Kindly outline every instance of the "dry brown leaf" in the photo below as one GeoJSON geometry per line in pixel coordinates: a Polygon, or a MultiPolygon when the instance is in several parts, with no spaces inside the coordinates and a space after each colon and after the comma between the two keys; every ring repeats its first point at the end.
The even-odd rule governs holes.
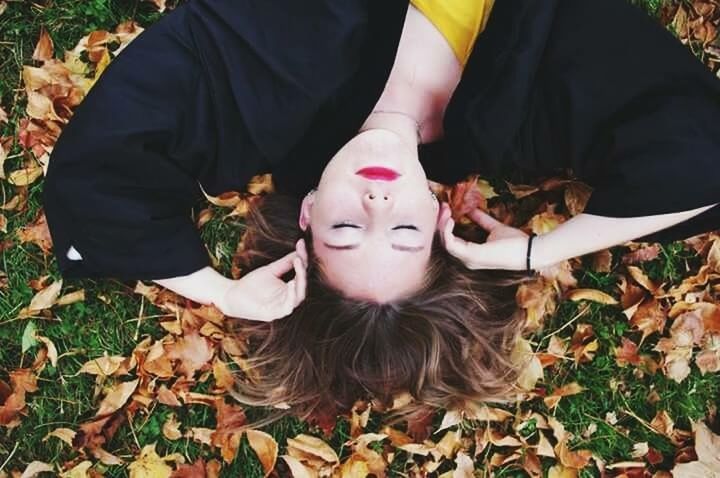
{"type": "Polygon", "coordinates": [[[674,476],[685,478],[720,478],[720,437],[712,432],[701,420],[694,424],[695,432],[695,449],[698,460],[687,463],[676,464],[672,471],[674,476]]]}
{"type": "Polygon", "coordinates": [[[532,217],[527,226],[532,232],[538,235],[548,234],[567,219],[563,216],[551,210],[549,210],[532,217]]]}
{"type": "Polygon", "coordinates": [[[127,382],[121,382],[112,387],[103,399],[95,416],[100,417],[111,414],[115,412],[125,405],[125,404],[135,391],[139,383],[139,379],[127,382]]]}
{"type": "Polygon", "coordinates": [[[39,38],[32,56],[32,59],[38,61],[44,61],[48,60],[52,58],[54,53],[54,49],[53,42],[49,34],[45,28],[42,28],[40,34],[39,38]]]}
{"type": "Polygon", "coordinates": [[[642,362],[638,354],[638,345],[626,337],[622,337],[622,346],[615,348],[616,363],[621,367],[624,367],[630,364],[637,366],[642,362]]]}
{"type": "Polygon", "coordinates": [[[247,186],[248,193],[254,195],[258,195],[270,193],[274,191],[274,188],[271,174],[264,174],[260,175],[257,175],[252,178],[251,179],[247,186]]]}
{"type": "Polygon", "coordinates": [[[516,199],[521,199],[537,192],[540,190],[538,186],[524,185],[516,185],[506,182],[509,191],[514,195],[516,199]]]}
{"type": "Polygon", "coordinates": [[[306,466],[298,459],[290,455],[282,455],[281,457],[285,462],[289,468],[293,478],[318,478],[318,472],[307,466],[306,466]]]}
{"type": "Polygon", "coordinates": [[[618,301],[608,294],[595,289],[574,289],[567,296],[568,299],[576,302],[582,300],[586,300],[608,305],[613,305],[618,304],[618,301]]]}
{"type": "Polygon", "coordinates": [[[593,188],[584,183],[576,181],[572,181],[567,186],[564,193],[564,197],[565,203],[571,215],[575,216],[583,212],[592,193],[593,188]]]}
{"type": "Polygon", "coordinates": [[[527,391],[532,390],[535,386],[538,380],[543,379],[543,367],[537,355],[533,353],[532,348],[529,342],[523,338],[519,338],[515,344],[510,357],[511,362],[520,368],[520,373],[517,380],[517,386],[521,389],[527,391]]]}
{"type": "Polygon", "coordinates": [[[516,301],[518,306],[526,310],[526,323],[525,327],[528,332],[533,332],[541,329],[544,323],[544,319],[553,313],[557,307],[557,291],[551,282],[541,277],[533,281],[522,284],[518,288],[516,296],[516,301]]]}
{"type": "Polygon", "coordinates": [[[653,260],[659,256],[660,252],[660,245],[655,243],[654,244],[644,245],[633,251],[624,255],[621,260],[625,264],[629,264],[633,265],[653,260]]]}
{"type": "Polygon", "coordinates": [[[49,231],[44,213],[40,212],[36,218],[32,223],[21,228],[17,232],[17,236],[22,243],[28,242],[32,242],[38,246],[42,250],[44,254],[49,254],[52,250],[52,240],[49,231]]]}
{"type": "Polygon", "coordinates": [[[210,367],[210,362],[213,358],[215,353],[214,348],[211,343],[197,332],[192,332],[181,337],[178,337],[175,342],[165,346],[165,350],[168,358],[179,361],[177,371],[184,375],[187,379],[192,379],[195,374],[198,370],[210,367]]]}
{"type": "Polygon", "coordinates": [[[636,309],[630,320],[630,323],[634,330],[642,331],[641,343],[651,334],[657,332],[662,333],[665,327],[667,317],[667,313],[656,299],[652,298],[641,303],[636,309]]]}
{"type": "Polygon", "coordinates": [[[69,470],[59,474],[60,478],[87,478],[95,475],[89,475],[88,472],[93,466],[92,462],[86,460],[79,463],[69,470]]]}
{"type": "Polygon", "coordinates": [[[50,361],[52,366],[55,367],[57,366],[58,356],[58,352],[56,347],[52,341],[49,338],[35,334],[35,339],[44,344],[47,350],[47,357],[50,361]]]}
{"type": "Polygon", "coordinates": [[[647,290],[654,295],[660,291],[660,286],[649,279],[649,278],[639,267],[628,265],[627,269],[631,276],[636,282],[647,290]]]}
{"type": "Polygon", "coordinates": [[[44,462],[38,461],[32,461],[26,468],[20,476],[20,478],[32,478],[36,477],[40,473],[48,472],[53,473],[55,470],[53,466],[44,462]]]}
{"type": "Polygon", "coordinates": [[[37,382],[37,377],[32,369],[18,369],[9,373],[10,385],[6,384],[0,379],[0,426],[5,426],[12,429],[20,424],[20,415],[25,413],[26,401],[26,394],[38,391],[37,382]]]}
{"type": "Polygon", "coordinates": [[[162,429],[163,436],[169,440],[173,441],[179,439],[183,436],[180,430],[180,423],[174,413],[171,413],[163,424],[162,429]]]}
{"type": "Polygon", "coordinates": [[[707,334],[704,340],[703,348],[695,358],[695,362],[698,368],[703,375],[709,372],[714,373],[720,371],[720,334],[713,334],[707,334]]]}
{"type": "Polygon", "coordinates": [[[572,382],[554,390],[551,395],[546,396],[543,400],[546,406],[551,410],[555,408],[559,403],[562,397],[582,393],[585,389],[576,382],[572,382]]]}
{"type": "Polygon", "coordinates": [[[235,458],[239,449],[242,432],[238,430],[246,423],[246,417],[243,408],[239,406],[225,403],[224,398],[216,399],[217,421],[216,429],[211,436],[211,441],[212,445],[220,448],[222,457],[226,463],[231,463],[235,458]]]}
{"type": "Polygon", "coordinates": [[[119,370],[121,366],[127,359],[121,356],[102,356],[88,361],[82,366],[78,373],[85,373],[93,375],[108,376],[114,375],[119,370]]]}
{"type": "Polygon", "coordinates": [[[250,446],[254,451],[263,467],[266,477],[270,475],[275,467],[278,455],[278,445],[275,439],[270,435],[264,432],[256,430],[248,430],[245,432],[250,446]]]}
{"type": "Polygon", "coordinates": [[[43,439],[43,441],[47,441],[50,437],[54,437],[59,439],[70,446],[73,446],[73,440],[77,434],[74,430],[67,428],[57,428],[46,435],[43,439]]]}
{"type": "Polygon", "coordinates": [[[338,463],[339,459],[334,450],[325,442],[321,439],[307,434],[300,434],[292,438],[287,439],[288,454],[295,456],[292,452],[300,452],[300,455],[318,458],[328,463],[338,463]]]}
{"type": "Polygon", "coordinates": [[[129,478],[169,478],[174,470],[168,464],[168,462],[184,463],[184,458],[178,452],[164,457],[160,457],[155,450],[155,444],[144,446],[140,453],[139,458],[134,462],[128,465],[129,478]]]}
{"type": "Polygon", "coordinates": [[[452,217],[458,223],[471,221],[465,216],[478,208],[487,211],[487,201],[478,187],[477,179],[474,175],[465,181],[459,182],[452,187],[448,193],[448,202],[452,212],[452,217]]]}
{"type": "Polygon", "coordinates": [[[83,302],[85,299],[85,293],[84,288],[64,295],[58,298],[56,305],[60,306],[67,305],[78,302],[83,302]]]}
{"type": "Polygon", "coordinates": [[[571,340],[570,349],[574,356],[575,363],[578,364],[592,361],[595,353],[598,350],[599,344],[595,336],[592,325],[588,324],[579,324],[576,329],[571,340]]]}

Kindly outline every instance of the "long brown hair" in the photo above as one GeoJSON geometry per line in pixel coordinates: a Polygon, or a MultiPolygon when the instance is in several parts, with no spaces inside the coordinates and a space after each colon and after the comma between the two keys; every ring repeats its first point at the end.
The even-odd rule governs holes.
{"type": "Polygon", "coordinates": [[[307,298],[290,316],[271,322],[238,321],[236,332],[250,342],[249,365],[257,370],[258,380],[240,379],[233,394],[238,401],[255,406],[290,406],[253,425],[262,426],[288,414],[306,418],[315,411],[324,409],[349,410],[357,399],[369,396],[388,407],[398,394],[409,393],[415,400],[392,411],[390,423],[423,416],[434,408],[450,408],[465,402],[504,398],[518,373],[509,359],[510,351],[520,330],[523,317],[516,307],[515,292],[521,280],[518,274],[496,271],[471,271],[447,253],[436,238],[434,242],[425,286],[409,298],[382,304],[348,298],[325,282],[317,260],[313,258],[311,237],[300,230],[297,224],[300,201],[291,197],[271,193],[250,210],[240,267],[246,271],[266,264],[290,252],[300,237],[305,237],[310,257],[307,298]]]}

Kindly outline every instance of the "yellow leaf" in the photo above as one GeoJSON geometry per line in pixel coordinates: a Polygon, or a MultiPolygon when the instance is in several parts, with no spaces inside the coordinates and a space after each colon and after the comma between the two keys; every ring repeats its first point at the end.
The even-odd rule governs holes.
{"type": "Polygon", "coordinates": [[[26,186],[31,184],[37,180],[42,175],[43,171],[41,165],[34,165],[29,168],[25,168],[11,172],[8,176],[8,182],[16,186],[26,186]]]}
{"type": "Polygon", "coordinates": [[[160,457],[155,450],[155,444],[144,446],[141,451],[139,459],[128,466],[129,474],[129,478],[169,478],[174,470],[166,463],[172,461],[180,463],[184,462],[182,455],[176,453],[165,457],[160,457]]]}
{"type": "Polygon", "coordinates": [[[171,413],[165,422],[162,427],[162,432],[166,439],[173,441],[179,439],[183,436],[179,429],[180,423],[177,419],[174,413],[171,413]]]}
{"type": "Polygon", "coordinates": [[[592,289],[575,289],[570,292],[567,297],[568,299],[576,302],[582,300],[587,300],[608,305],[613,305],[618,304],[618,301],[610,295],[598,290],[592,289]]]}
{"type": "Polygon", "coordinates": [[[67,471],[60,474],[60,478],[88,478],[88,471],[92,466],[92,462],[86,460],[80,463],[71,469],[67,471]]]}
{"type": "Polygon", "coordinates": [[[47,350],[47,355],[53,367],[57,367],[58,353],[57,349],[54,344],[49,338],[35,334],[35,338],[46,346],[47,350]]]}
{"type": "Polygon", "coordinates": [[[56,305],[60,306],[67,305],[78,302],[81,302],[85,300],[85,293],[84,288],[64,295],[58,298],[56,305]]]}
{"type": "Polygon", "coordinates": [[[542,379],[543,375],[543,367],[538,357],[533,353],[530,342],[520,337],[517,341],[511,353],[511,362],[520,368],[520,374],[517,381],[517,385],[524,390],[532,390],[535,386],[538,380],[542,379]]]}
{"type": "Polygon", "coordinates": [[[46,435],[43,439],[43,441],[47,441],[50,437],[54,437],[59,439],[68,445],[72,446],[72,442],[76,434],[75,431],[68,428],[57,428],[46,435]]]}

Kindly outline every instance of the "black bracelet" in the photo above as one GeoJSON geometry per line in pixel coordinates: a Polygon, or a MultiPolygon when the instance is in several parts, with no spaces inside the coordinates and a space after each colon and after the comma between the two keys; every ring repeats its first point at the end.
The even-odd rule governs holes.
{"type": "Polygon", "coordinates": [[[531,233],[528,239],[527,251],[526,256],[526,271],[529,276],[533,275],[534,271],[531,268],[531,256],[532,244],[533,240],[536,236],[536,234],[535,233],[531,233]]]}

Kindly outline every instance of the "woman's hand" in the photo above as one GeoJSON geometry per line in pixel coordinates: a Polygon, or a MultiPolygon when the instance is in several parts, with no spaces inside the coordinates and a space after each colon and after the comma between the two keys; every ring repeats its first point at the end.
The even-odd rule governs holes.
{"type": "Polygon", "coordinates": [[[307,253],[302,239],[297,242],[295,251],[276,261],[252,271],[238,280],[231,281],[229,286],[222,295],[219,303],[215,304],[225,315],[238,318],[261,321],[270,321],[286,317],[304,300],[306,291],[306,281],[307,253]],[[281,279],[282,275],[294,269],[295,277],[287,283],[281,279]]]}
{"type": "Polygon", "coordinates": [[[470,269],[489,269],[526,270],[526,255],[529,236],[518,229],[505,225],[480,209],[476,209],[469,213],[468,217],[489,233],[486,243],[479,244],[466,241],[453,234],[454,223],[449,206],[443,203],[440,221],[441,238],[446,249],[449,253],[461,261],[470,269]]]}

